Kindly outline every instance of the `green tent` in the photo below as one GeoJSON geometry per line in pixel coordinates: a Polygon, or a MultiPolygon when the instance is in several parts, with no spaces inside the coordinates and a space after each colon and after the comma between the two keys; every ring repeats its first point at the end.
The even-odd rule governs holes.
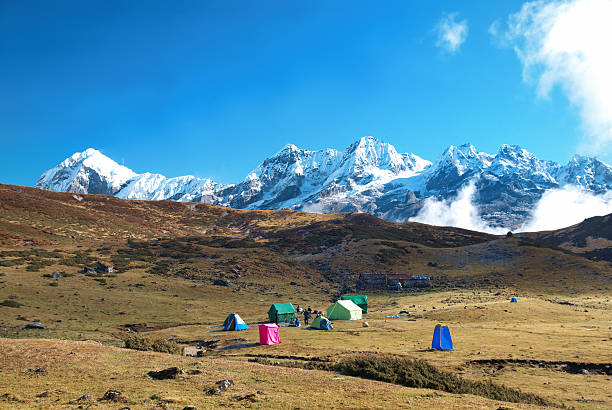
{"type": "Polygon", "coordinates": [[[326,318],[322,316],[317,316],[314,320],[310,326],[310,328],[311,328],[322,330],[333,330],[333,327],[330,321],[326,318]]]}
{"type": "Polygon", "coordinates": [[[346,296],[341,296],[341,300],[350,300],[354,302],[355,304],[361,308],[364,314],[370,313],[368,311],[368,302],[367,295],[344,295],[346,296]]]}
{"type": "Polygon", "coordinates": [[[295,319],[296,310],[291,303],[281,303],[277,304],[272,304],[268,312],[269,322],[275,322],[276,318],[276,313],[278,313],[278,319],[279,323],[284,322],[282,323],[287,323],[291,321],[291,319],[295,319]]]}
{"type": "Polygon", "coordinates": [[[328,319],[333,320],[358,320],[362,319],[362,309],[353,302],[349,300],[339,300],[328,308],[327,313],[328,319]]]}

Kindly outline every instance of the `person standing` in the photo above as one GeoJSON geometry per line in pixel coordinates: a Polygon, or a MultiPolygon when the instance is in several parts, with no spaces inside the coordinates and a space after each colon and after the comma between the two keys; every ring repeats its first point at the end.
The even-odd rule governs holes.
{"type": "Polygon", "coordinates": [[[275,323],[278,327],[279,323],[279,315],[277,310],[275,313],[275,323]]]}
{"type": "Polygon", "coordinates": [[[311,316],[311,314],[309,310],[305,310],[304,313],[304,319],[305,325],[307,325],[309,324],[309,320],[311,316]]]}

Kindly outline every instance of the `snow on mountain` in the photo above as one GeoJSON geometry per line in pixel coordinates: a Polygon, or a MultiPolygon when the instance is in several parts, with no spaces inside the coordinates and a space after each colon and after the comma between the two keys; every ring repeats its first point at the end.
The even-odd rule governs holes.
{"type": "Polygon", "coordinates": [[[451,146],[444,151],[433,166],[425,173],[424,177],[426,181],[426,189],[431,193],[441,193],[454,190],[458,188],[466,178],[489,167],[492,162],[494,157],[488,154],[482,152],[478,152],[473,145],[467,143],[460,146],[451,146]]]}
{"type": "Polygon", "coordinates": [[[277,209],[288,208],[317,212],[366,212],[388,220],[405,221],[417,214],[427,198],[451,201],[469,184],[473,184],[472,200],[483,220],[491,226],[517,227],[524,223],[545,191],[570,185],[598,194],[612,190],[612,167],[594,158],[576,156],[566,165],[539,159],[533,154],[518,146],[502,145],[495,155],[480,152],[471,144],[448,147],[433,164],[413,154],[397,152],[392,145],[372,137],[363,137],[342,151],[327,149],[312,151],[301,149],[291,144],[265,160],[236,185],[225,185],[190,175],[172,178],[150,173],[138,174],[118,164],[94,149],[75,154],[42,175],[35,187],[70,192],[108,194],[130,199],[195,201],[247,209],[277,209]]]}
{"type": "Polygon", "coordinates": [[[144,173],[137,176],[127,182],[126,184],[115,196],[128,199],[153,200],[162,200],[166,199],[184,202],[215,202],[216,199],[215,192],[221,185],[209,179],[205,179],[197,178],[191,175],[171,178],[158,174],[144,173]]]}
{"type": "Polygon", "coordinates": [[[82,152],[74,154],[55,167],[45,172],[34,187],[45,189],[82,193],[108,194],[113,195],[118,192],[122,185],[127,181],[136,176],[134,172],[126,167],[120,165],[97,150],[90,148],[82,152]]]}
{"type": "Polygon", "coordinates": [[[579,155],[575,155],[569,163],[563,167],[559,168],[556,174],[557,180],[563,185],[576,185],[596,193],[603,193],[610,189],[612,185],[612,167],[595,158],[587,157],[579,155]]]}
{"type": "Polygon", "coordinates": [[[205,200],[211,202],[216,200],[214,192],[224,185],[216,183],[209,179],[203,179],[190,176],[167,178],[159,174],[137,174],[128,168],[120,165],[97,150],[90,148],[82,152],[74,154],[55,167],[45,172],[36,184],[36,188],[79,193],[106,194],[129,199],[155,200],[168,199],[180,201],[198,201],[205,200]]]}

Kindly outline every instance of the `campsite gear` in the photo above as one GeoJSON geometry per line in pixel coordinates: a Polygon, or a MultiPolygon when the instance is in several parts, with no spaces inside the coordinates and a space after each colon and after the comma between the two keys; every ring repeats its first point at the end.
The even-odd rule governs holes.
{"type": "Polygon", "coordinates": [[[441,324],[437,324],[434,330],[432,345],[432,349],[441,350],[452,350],[453,348],[452,340],[448,326],[441,324]]]}
{"type": "Polygon", "coordinates": [[[301,323],[299,318],[296,318],[295,322],[295,326],[297,327],[301,327],[301,323]]]}
{"type": "Polygon", "coordinates": [[[312,323],[310,327],[311,328],[322,330],[333,330],[333,327],[331,321],[323,316],[318,316],[312,323]]]}
{"type": "Polygon", "coordinates": [[[260,345],[269,345],[282,343],[279,336],[279,327],[275,324],[269,323],[271,324],[260,324],[259,327],[260,345]]]}
{"type": "Polygon", "coordinates": [[[512,303],[517,303],[518,301],[519,300],[515,297],[512,297],[510,301],[512,303]]]}
{"type": "Polygon", "coordinates": [[[288,323],[290,320],[295,318],[296,311],[291,303],[281,303],[277,304],[272,304],[268,312],[269,321],[277,323],[277,322],[288,323]]]}
{"type": "Polygon", "coordinates": [[[352,301],[358,306],[362,309],[362,313],[365,314],[369,313],[368,310],[368,302],[367,295],[343,295],[345,296],[341,296],[341,300],[350,300],[352,301]]]}
{"type": "Polygon", "coordinates": [[[242,319],[238,314],[232,313],[225,319],[224,324],[223,331],[236,331],[248,329],[249,327],[242,319]]]}
{"type": "Polygon", "coordinates": [[[362,320],[362,309],[350,300],[339,300],[328,308],[327,313],[327,318],[331,320],[362,320]]]}

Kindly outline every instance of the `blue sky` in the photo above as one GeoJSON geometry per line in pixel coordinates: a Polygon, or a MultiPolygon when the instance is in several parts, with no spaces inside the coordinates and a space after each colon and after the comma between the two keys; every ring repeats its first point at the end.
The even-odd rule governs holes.
{"type": "MultiPolygon", "coordinates": [[[[489,33],[493,21],[505,28],[508,17],[522,9],[523,1],[388,1],[384,7],[377,1],[164,1],[4,1],[0,3],[0,182],[33,186],[40,174],[73,153],[92,146],[137,172],[160,172],[167,176],[190,174],[226,183],[237,182],[264,159],[290,143],[306,149],[343,148],[362,136],[373,135],[393,144],[400,152],[412,152],[432,161],[449,145],[471,142],[480,150],[494,154],[502,143],[519,144],[542,158],[566,163],[577,150],[590,150],[583,145],[584,117],[577,102],[570,103],[571,94],[559,85],[542,97],[536,79],[524,80],[524,64],[511,47],[489,33]],[[453,52],[438,37],[443,19],[467,23],[467,37],[453,52]]],[[[612,158],[604,149],[597,154],[609,163],[612,158]]]]}

